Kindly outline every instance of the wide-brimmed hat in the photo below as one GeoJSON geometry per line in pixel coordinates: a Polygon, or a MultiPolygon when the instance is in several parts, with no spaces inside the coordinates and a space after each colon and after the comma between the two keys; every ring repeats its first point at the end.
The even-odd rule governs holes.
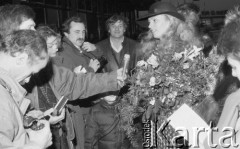
{"type": "Polygon", "coordinates": [[[153,3],[150,7],[148,11],[148,14],[138,19],[137,20],[138,24],[142,26],[146,27],[147,23],[148,25],[147,20],[150,16],[151,17],[162,14],[167,14],[175,17],[183,21],[185,20],[183,16],[177,12],[177,8],[173,5],[171,3],[165,2],[157,2],[153,3]]]}

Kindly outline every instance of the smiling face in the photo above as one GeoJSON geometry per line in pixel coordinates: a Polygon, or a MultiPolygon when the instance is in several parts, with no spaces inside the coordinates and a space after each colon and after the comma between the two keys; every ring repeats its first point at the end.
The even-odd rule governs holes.
{"type": "Polygon", "coordinates": [[[109,29],[108,32],[109,32],[111,37],[117,38],[121,38],[123,37],[126,30],[126,28],[123,21],[118,20],[118,21],[114,23],[109,25],[109,29]]]}
{"type": "Polygon", "coordinates": [[[85,25],[82,23],[75,22],[71,22],[70,24],[70,28],[68,33],[64,32],[66,33],[64,33],[65,35],[75,46],[80,47],[81,47],[85,40],[85,36],[86,32],[85,25]]]}

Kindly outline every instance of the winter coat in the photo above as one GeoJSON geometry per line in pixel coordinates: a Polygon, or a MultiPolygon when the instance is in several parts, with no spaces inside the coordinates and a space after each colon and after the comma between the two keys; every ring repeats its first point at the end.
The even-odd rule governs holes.
{"type": "Polygon", "coordinates": [[[115,106],[116,104],[117,103],[109,104],[105,101],[103,100],[91,108],[90,113],[90,114],[86,123],[85,140],[85,149],[124,149],[129,148],[129,143],[126,138],[126,137],[122,131],[121,132],[119,127],[120,123],[120,120],[118,116],[118,111],[115,106]]]}
{"type": "Polygon", "coordinates": [[[88,72],[94,72],[94,70],[90,67],[89,66],[90,59],[93,59],[98,58],[98,54],[93,52],[85,52],[84,50],[80,52],[79,49],[76,48],[70,40],[65,37],[64,37],[62,41],[62,51],[60,51],[58,52],[58,56],[53,59],[55,64],[61,66],[62,66],[69,69],[73,71],[74,69],[80,65],[84,67],[87,71],[88,72]]]}
{"type": "Polygon", "coordinates": [[[43,148],[39,146],[35,143],[30,141],[27,133],[23,126],[23,117],[30,102],[30,101],[25,98],[26,92],[24,88],[4,70],[0,68],[0,96],[1,94],[0,103],[0,148],[2,149],[6,148],[10,149],[17,149],[21,148],[28,149],[41,149],[43,148]]]}
{"type": "MultiPolygon", "coordinates": [[[[89,65],[90,60],[93,59],[97,58],[97,56],[93,54],[95,54],[96,53],[85,52],[84,50],[80,52],[80,50],[66,37],[64,37],[62,41],[62,50],[58,52],[58,54],[57,56],[53,58],[53,63],[59,66],[60,66],[64,67],[73,71],[76,67],[80,66],[80,65],[85,68],[87,72],[92,73],[94,73],[94,71],[89,65]]],[[[83,132],[79,138],[81,138],[81,143],[83,147],[84,145],[84,134],[85,122],[84,124],[85,118],[85,114],[86,116],[89,112],[89,105],[91,105],[91,100],[95,99],[95,95],[93,98],[75,102],[72,102],[73,107],[74,106],[79,106],[79,104],[81,108],[82,109],[78,108],[74,110],[76,113],[76,119],[78,119],[81,121],[75,124],[78,128],[77,127],[78,131],[83,132]]]]}

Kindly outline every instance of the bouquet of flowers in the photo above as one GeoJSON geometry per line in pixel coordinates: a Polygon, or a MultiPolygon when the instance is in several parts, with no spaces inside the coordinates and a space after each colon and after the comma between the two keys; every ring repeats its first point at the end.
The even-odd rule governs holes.
{"type": "Polygon", "coordinates": [[[150,118],[151,111],[150,113],[147,109],[151,106],[159,121],[167,118],[184,103],[188,104],[189,106],[193,107],[200,103],[206,96],[212,95],[216,84],[216,80],[215,75],[217,74],[220,64],[225,59],[219,56],[212,50],[208,57],[204,57],[201,47],[193,46],[195,45],[189,46],[175,46],[179,48],[158,49],[152,50],[150,55],[146,60],[142,60],[138,62],[133,75],[129,78],[130,86],[129,92],[123,97],[120,104],[119,103],[120,114],[122,118],[122,123],[121,128],[126,132],[133,144],[136,144],[136,138],[133,136],[140,130],[134,125],[133,120],[144,113],[147,118],[150,118]]]}

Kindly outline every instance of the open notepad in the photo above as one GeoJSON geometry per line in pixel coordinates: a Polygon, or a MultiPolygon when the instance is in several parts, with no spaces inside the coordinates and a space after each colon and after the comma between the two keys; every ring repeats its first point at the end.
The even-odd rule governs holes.
{"type": "Polygon", "coordinates": [[[176,130],[181,130],[179,131],[178,131],[180,135],[185,136],[186,136],[186,133],[188,133],[188,139],[189,145],[193,145],[189,148],[195,148],[197,147],[192,147],[198,143],[195,141],[198,141],[199,147],[196,148],[202,148],[203,146],[202,147],[203,142],[207,136],[206,128],[207,130],[209,127],[205,121],[190,107],[186,104],[183,104],[180,108],[173,113],[168,119],[170,121],[169,124],[176,130]],[[199,129],[203,129],[205,130],[197,134],[197,128],[199,129]]]}

